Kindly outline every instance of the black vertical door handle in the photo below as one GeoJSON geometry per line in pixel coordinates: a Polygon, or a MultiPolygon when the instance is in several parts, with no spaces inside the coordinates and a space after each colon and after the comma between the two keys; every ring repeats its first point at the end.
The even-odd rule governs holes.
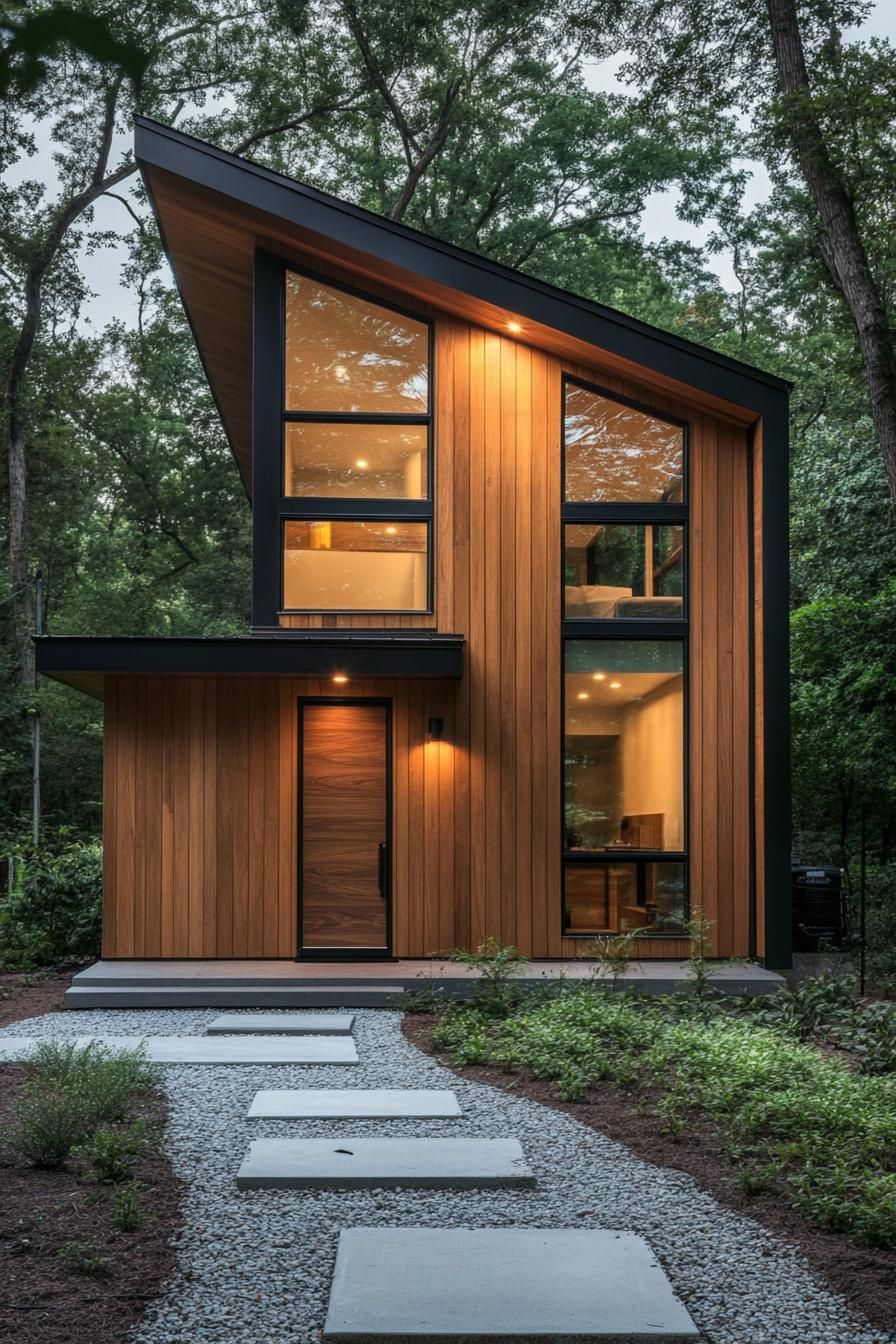
{"type": "Polygon", "coordinates": [[[386,842],[380,842],[378,849],[378,881],[379,893],[381,897],[385,898],[386,894],[386,842]]]}

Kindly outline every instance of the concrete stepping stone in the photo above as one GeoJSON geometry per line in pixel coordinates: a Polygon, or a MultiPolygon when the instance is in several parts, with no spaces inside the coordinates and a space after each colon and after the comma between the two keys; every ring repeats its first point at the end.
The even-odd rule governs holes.
{"type": "Polygon", "coordinates": [[[388,1187],[447,1188],[530,1187],[536,1184],[517,1139],[439,1138],[336,1138],[332,1139],[262,1139],[253,1141],[235,1179],[239,1189],[288,1188],[322,1188],[338,1189],[388,1187]]]}
{"type": "Polygon", "coordinates": [[[206,1029],[206,1035],[239,1035],[250,1034],[273,1035],[351,1035],[355,1014],[301,1014],[224,1014],[213,1020],[206,1029]]]}
{"type": "Polygon", "coordinates": [[[358,1057],[354,1040],[342,1037],[280,1037],[260,1038],[256,1037],[152,1036],[114,1036],[49,1037],[48,1038],[0,1036],[0,1063],[27,1059],[41,1039],[75,1041],[80,1047],[94,1042],[114,1051],[143,1047],[149,1062],[167,1064],[270,1064],[357,1065],[358,1057]]]}
{"type": "Polygon", "coordinates": [[[389,1344],[395,1341],[467,1342],[511,1341],[515,1344],[635,1344],[640,1340],[677,1344],[694,1344],[701,1336],[645,1240],[635,1234],[603,1230],[356,1228],[341,1231],[323,1339],[334,1344],[389,1344]]]}
{"type": "Polygon", "coordinates": [[[285,1089],[259,1091],[255,1095],[247,1114],[251,1118],[452,1118],[460,1116],[461,1110],[454,1091],[429,1089],[285,1089]]]}

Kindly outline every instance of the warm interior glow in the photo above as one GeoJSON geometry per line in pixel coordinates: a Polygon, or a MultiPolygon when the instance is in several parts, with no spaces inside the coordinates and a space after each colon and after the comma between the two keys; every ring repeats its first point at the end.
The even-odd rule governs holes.
{"type": "Polygon", "coordinates": [[[621,683],[618,681],[612,681],[609,683],[611,689],[621,689],[621,683]]]}
{"type": "Polygon", "coordinates": [[[600,682],[604,681],[606,679],[606,675],[601,672],[597,672],[593,674],[593,680],[600,682]]]}
{"type": "Polygon", "coordinates": [[[425,611],[427,607],[427,572],[428,524],[421,521],[394,523],[383,520],[290,520],[284,526],[283,606],[288,610],[425,611]]]}
{"type": "Polygon", "coordinates": [[[390,308],[293,271],[286,272],[285,357],[286,408],[305,411],[398,413],[427,412],[429,396],[429,327],[424,323],[390,308]]]}
{"type": "Polygon", "coordinates": [[[356,460],[356,466],[361,469],[365,469],[368,467],[368,463],[366,459],[360,458],[356,460]]]}
{"type": "Polygon", "coordinates": [[[578,693],[577,698],[580,700],[585,700],[589,699],[588,693],[583,691],[578,693]]]}
{"type": "Polygon", "coordinates": [[[325,423],[293,421],[285,426],[284,459],[284,494],[293,497],[392,498],[424,499],[428,489],[428,430],[426,425],[350,422],[325,423]]]}

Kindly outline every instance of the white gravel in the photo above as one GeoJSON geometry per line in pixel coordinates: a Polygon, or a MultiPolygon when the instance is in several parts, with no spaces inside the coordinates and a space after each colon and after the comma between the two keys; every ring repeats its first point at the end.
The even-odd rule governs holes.
{"type": "MultiPolygon", "coordinates": [[[[292,1344],[319,1340],[339,1230],[347,1226],[572,1227],[616,1228],[640,1233],[651,1243],[695,1321],[712,1344],[896,1344],[894,1336],[873,1328],[818,1282],[801,1256],[753,1221],[726,1210],[684,1174],[652,1166],[616,1143],[558,1112],[452,1075],[404,1040],[397,1011],[357,1010],[355,1033],[361,1060],[359,1067],[263,1066],[170,1066],[164,1074],[172,1114],[166,1142],[176,1170],[187,1183],[184,1230],[177,1235],[178,1269],[164,1298],[152,1305],[132,1337],[134,1344],[292,1344]],[[251,1138],[267,1136],[436,1136],[445,1134],[519,1137],[538,1180],[535,1191],[236,1191],[233,1178],[251,1138]],[[453,1087],[464,1112],[454,1120],[246,1120],[245,1115],[256,1089],[307,1087],[453,1087]]],[[[74,1036],[83,1034],[198,1035],[217,1014],[214,1010],[106,1010],[53,1014],[13,1024],[1,1034],[74,1036]]]]}

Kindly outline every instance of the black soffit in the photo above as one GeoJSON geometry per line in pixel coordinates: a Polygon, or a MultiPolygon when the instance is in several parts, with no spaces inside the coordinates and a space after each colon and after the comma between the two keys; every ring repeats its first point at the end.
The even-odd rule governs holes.
{"type": "Polygon", "coordinates": [[[135,124],[135,156],[139,165],[156,167],[283,221],[308,230],[411,273],[522,316],[739,405],[762,413],[792,386],[786,380],[516,270],[386,218],[146,118],[138,117],[135,124]]]}
{"type": "Polygon", "coordinates": [[[458,679],[463,675],[464,636],[416,630],[406,631],[315,631],[276,635],[194,638],[40,636],[35,641],[37,670],[44,676],[77,684],[108,675],[302,676],[327,678],[340,675],[362,678],[458,679]]]}

